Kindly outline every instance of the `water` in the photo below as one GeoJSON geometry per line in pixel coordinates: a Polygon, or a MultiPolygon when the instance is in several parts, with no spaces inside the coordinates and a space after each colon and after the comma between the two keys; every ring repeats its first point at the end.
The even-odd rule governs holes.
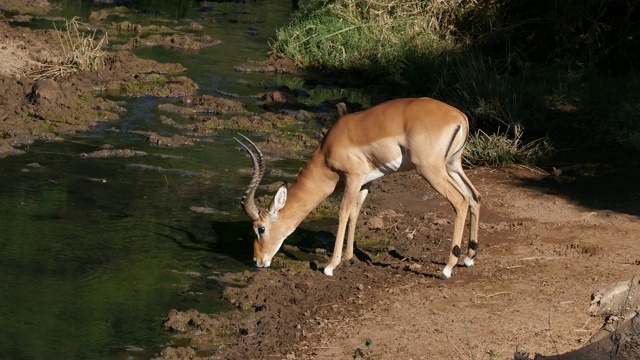
{"type": "MultiPolygon", "coordinates": [[[[239,186],[249,180],[237,170],[251,166],[246,157],[238,151],[230,133],[211,135],[211,141],[180,149],[151,148],[143,136],[128,132],[135,129],[157,131],[161,128],[156,98],[126,99],[127,114],[119,121],[64,141],[32,144],[25,155],[0,160],[0,315],[3,325],[0,334],[0,359],[148,359],[173,340],[162,329],[163,318],[172,307],[181,310],[192,308],[209,313],[225,310],[219,299],[223,285],[206,278],[210,274],[251,269],[251,244],[244,240],[249,224],[238,208],[239,186]],[[80,155],[98,150],[106,143],[120,149],[144,150],[151,155],[145,157],[90,159],[80,155]],[[189,211],[192,206],[213,208],[213,215],[189,211]],[[106,131],[112,127],[123,131],[106,131]]],[[[187,75],[199,83],[200,93],[213,94],[217,91],[256,94],[258,87],[247,88],[246,83],[296,81],[276,75],[235,73],[232,67],[246,60],[263,60],[268,54],[268,39],[274,36],[276,27],[284,23],[291,12],[291,1],[258,1],[217,3],[205,12],[196,1],[140,1],[127,5],[134,8],[159,10],[160,15],[141,14],[131,22],[151,22],[166,18],[178,22],[183,18],[206,19],[204,32],[225,42],[195,54],[158,48],[136,50],[140,56],[168,62],[179,62],[188,68],[187,75]]],[[[51,1],[63,5],[62,10],[50,15],[69,17],[78,15],[86,19],[90,11],[100,6],[91,1],[51,1]]]]}
{"type": "MultiPolygon", "coordinates": [[[[163,342],[162,319],[171,308],[185,309],[194,308],[204,312],[215,312],[223,309],[218,299],[221,285],[206,279],[213,271],[221,272],[247,269],[250,265],[250,245],[239,240],[247,224],[237,210],[237,195],[223,172],[237,173],[232,166],[219,167],[220,156],[213,156],[208,149],[196,146],[193,156],[173,160],[140,158],[128,159],[85,159],[78,154],[96,148],[85,144],[65,142],[35,145],[26,155],[2,160],[0,166],[0,312],[4,324],[0,341],[0,358],[23,359],[77,359],[107,358],[133,345],[154,352],[163,342]],[[190,206],[204,206],[216,209],[217,214],[207,215],[191,212],[190,206]],[[139,169],[138,164],[181,170],[158,172],[139,169]],[[200,272],[198,277],[186,274],[200,272]]],[[[236,150],[229,144],[218,144],[217,149],[226,148],[229,155],[236,150]]]]}

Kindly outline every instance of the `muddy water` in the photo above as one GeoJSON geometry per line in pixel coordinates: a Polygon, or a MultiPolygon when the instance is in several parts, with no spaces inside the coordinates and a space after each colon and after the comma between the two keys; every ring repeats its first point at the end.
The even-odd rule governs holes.
{"type": "MultiPolygon", "coordinates": [[[[144,136],[130,130],[162,131],[157,110],[158,100],[150,98],[121,99],[128,111],[120,121],[104,125],[92,132],[59,142],[32,144],[25,155],[0,160],[0,316],[3,330],[0,334],[0,359],[147,359],[172,340],[162,329],[163,318],[171,308],[216,312],[225,309],[218,299],[222,285],[215,278],[217,274],[251,268],[250,245],[239,239],[248,224],[238,209],[237,200],[246,177],[237,170],[248,167],[247,158],[238,152],[229,133],[218,133],[190,148],[164,149],[150,147],[144,136]],[[128,158],[85,158],[82,154],[100,150],[106,143],[120,149],[142,150],[148,155],[128,158]],[[205,208],[210,213],[191,211],[193,207],[205,208]]],[[[188,68],[187,75],[197,81],[203,94],[230,93],[245,95],[258,93],[257,83],[261,80],[278,83],[297,80],[262,74],[242,74],[232,71],[234,66],[249,59],[263,60],[268,52],[268,38],[274,36],[276,27],[285,22],[291,11],[291,1],[222,2],[204,12],[195,1],[140,1],[128,4],[135,8],[157,7],[161,15],[172,21],[188,18],[205,19],[205,32],[224,43],[195,54],[158,48],[138,50],[140,56],[168,62],[179,62],[188,68]]],[[[64,9],[52,15],[85,17],[96,5],[92,2],[60,1],[64,9]]],[[[131,22],[145,21],[144,14],[131,22]]]]}

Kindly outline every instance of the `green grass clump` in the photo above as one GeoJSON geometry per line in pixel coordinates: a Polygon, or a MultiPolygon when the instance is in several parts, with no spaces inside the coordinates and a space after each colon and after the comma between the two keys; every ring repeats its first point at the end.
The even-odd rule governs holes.
{"type": "Polygon", "coordinates": [[[514,163],[529,165],[537,163],[546,158],[553,153],[553,148],[547,138],[542,138],[526,143],[522,142],[522,128],[515,126],[504,132],[499,132],[490,135],[481,130],[470,136],[465,149],[464,158],[465,163],[472,166],[484,165],[495,166],[502,166],[514,163]]]}
{"type": "Polygon", "coordinates": [[[340,0],[336,1],[315,1],[295,14],[290,24],[277,30],[277,39],[272,45],[274,52],[285,54],[302,67],[367,72],[370,78],[383,78],[403,82],[409,70],[415,68],[416,62],[427,65],[436,61],[436,55],[453,46],[452,37],[440,28],[447,17],[451,17],[449,11],[457,2],[405,1],[340,0]]]}

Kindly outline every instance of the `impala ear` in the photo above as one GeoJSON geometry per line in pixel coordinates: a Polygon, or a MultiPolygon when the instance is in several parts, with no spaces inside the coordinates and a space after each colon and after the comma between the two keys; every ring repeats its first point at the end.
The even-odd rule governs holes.
{"type": "Polygon", "coordinates": [[[269,205],[268,210],[270,218],[273,220],[277,218],[278,211],[283,208],[286,202],[287,198],[287,184],[283,184],[279,189],[269,205]]]}

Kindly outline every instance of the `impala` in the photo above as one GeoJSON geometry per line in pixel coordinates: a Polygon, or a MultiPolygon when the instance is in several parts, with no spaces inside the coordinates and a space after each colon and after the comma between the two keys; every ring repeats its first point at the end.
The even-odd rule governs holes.
{"type": "Polygon", "coordinates": [[[390,173],[414,169],[438,192],[450,202],[456,215],[449,259],[441,274],[442,279],[449,278],[461,254],[461,243],[468,209],[471,213],[468,250],[464,263],[468,267],[473,265],[478,247],[477,241],[480,206],[480,195],[462,170],[461,159],[468,132],[468,119],[461,111],[440,101],[428,98],[390,100],[364,111],[344,115],[333,125],[291,186],[282,185],[267,208],[259,211],[254,198],[255,192],[266,170],[266,162],[260,149],[245,136],[241,135],[253,148],[236,139],[250,154],[254,168],[252,179],[242,198],[242,209],[252,220],[256,238],[254,242],[254,260],[257,267],[269,267],[274,256],[285,240],[314,208],[339,187],[344,187],[344,192],[339,211],[339,220],[334,249],[331,260],[324,268],[324,273],[332,277],[334,269],[341,263],[344,237],[347,232],[347,241],[344,259],[353,258],[355,226],[363,203],[369,192],[370,182],[390,173]]]}

